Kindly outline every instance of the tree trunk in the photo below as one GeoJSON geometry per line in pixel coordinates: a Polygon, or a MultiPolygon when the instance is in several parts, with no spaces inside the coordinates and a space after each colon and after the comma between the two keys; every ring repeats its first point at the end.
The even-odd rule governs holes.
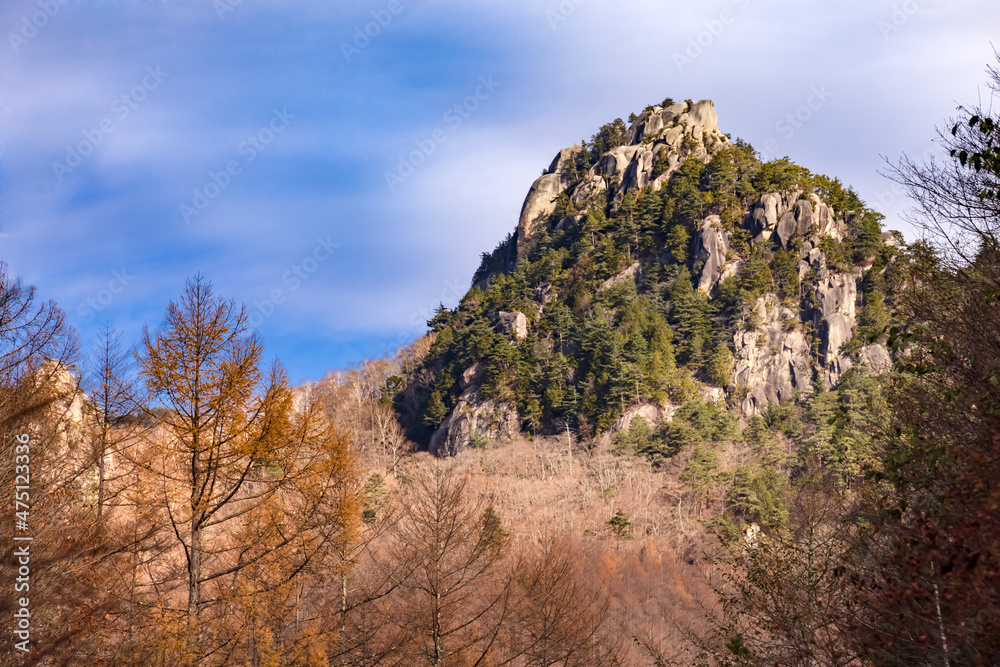
{"type": "Polygon", "coordinates": [[[103,426],[99,450],[97,453],[98,472],[99,476],[98,483],[97,514],[97,523],[100,524],[102,520],[105,494],[105,483],[106,473],[105,456],[107,449],[108,438],[107,435],[107,427],[103,426]]]}

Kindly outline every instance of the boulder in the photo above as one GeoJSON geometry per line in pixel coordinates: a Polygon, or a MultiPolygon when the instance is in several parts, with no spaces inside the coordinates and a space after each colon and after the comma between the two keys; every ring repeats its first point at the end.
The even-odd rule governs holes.
{"type": "Polygon", "coordinates": [[[775,232],[783,248],[787,248],[788,242],[793,235],[798,231],[798,224],[796,220],[795,213],[791,210],[787,210],[782,215],[778,222],[775,232]]]}
{"type": "Polygon", "coordinates": [[[516,311],[510,312],[500,311],[498,315],[498,329],[506,335],[511,336],[517,340],[522,340],[527,337],[528,332],[527,323],[527,319],[523,312],[516,311]]]}
{"type": "Polygon", "coordinates": [[[891,371],[893,367],[893,360],[887,349],[882,344],[874,344],[863,348],[859,356],[861,362],[872,374],[879,374],[891,371]]]}
{"type": "Polygon", "coordinates": [[[707,217],[702,223],[695,239],[695,252],[694,256],[696,264],[701,264],[701,272],[698,285],[698,289],[709,295],[723,278],[727,260],[727,256],[730,246],[730,233],[722,228],[719,216],[713,215],[707,217]]]}
{"type": "Polygon", "coordinates": [[[583,148],[578,144],[574,144],[573,146],[560,150],[551,163],[546,172],[550,174],[557,174],[575,171],[576,167],[575,164],[576,156],[583,148]]]}
{"type": "Polygon", "coordinates": [[[532,185],[523,204],[518,224],[517,241],[518,257],[522,256],[531,246],[538,232],[555,209],[557,197],[572,184],[575,172],[575,156],[583,149],[578,144],[559,151],[546,173],[539,177],[532,185]]]}
{"type": "Polygon", "coordinates": [[[646,110],[633,122],[626,135],[626,143],[637,144],[647,141],[656,141],[664,139],[664,134],[677,126],[687,126],[701,138],[714,135],[722,136],[718,127],[718,116],[712,100],[703,100],[689,105],[683,101],[665,108],[657,105],[646,110]]]}
{"type": "Polygon", "coordinates": [[[602,292],[615,285],[634,279],[639,274],[641,266],[640,262],[636,261],[624,270],[604,281],[597,289],[598,293],[602,292]]]}
{"type": "Polygon", "coordinates": [[[764,193],[753,206],[744,219],[743,226],[755,237],[762,236],[764,240],[768,239],[777,227],[779,218],[779,208],[783,210],[781,197],[776,193],[764,193]]]}
{"type": "Polygon", "coordinates": [[[640,189],[648,186],[651,178],[654,164],[654,155],[652,151],[644,148],[636,151],[624,171],[620,188],[620,193],[625,193],[633,189],[640,189]]]}
{"type": "Polygon", "coordinates": [[[440,457],[457,455],[472,443],[474,437],[484,438],[488,441],[494,441],[514,438],[519,432],[519,420],[516,409],[511,406],[491,400],[481,400],[478,388],[472,386],[465,390],[459,398],[454,408],[433,434],[429,446],[429,453],[440,457]]]}
{"type": "Polygon", "coordinates": [[[687,112],[680,115],[678,121],[682,123],[686,121],[695,126],[718,131],[718,115],[714,108],[714,102],[711,100],[701,100],[691,106],[687,112]]]}
{"type": "Polygon", "coordinates": [[[459,386],[460,390],[464,391],[474,384],[478,384],[480,380],[482,371],[482,362],[477,362],[464,371],[459,379],[459,386]]]}
{"type": "Polygon", "coordinates": [[[628,430],[634,418],[640,416],[646,420],[652,428],[660,420],[670,421],[677,408],[669,403],[662,405],[651,403],[643,403],[627,409],[622,416],[615,422],[598,438],[597,443],[599,447],[610,447],[612,439],[619,432],[628,430]]]}
{"type": "Polygon", "coordinates": [[[804,235],[808,233],[815,221],[813,206],[808,200],[800,199],[795,204],[794,208],[797,225],[797,232],[804,235]]]}

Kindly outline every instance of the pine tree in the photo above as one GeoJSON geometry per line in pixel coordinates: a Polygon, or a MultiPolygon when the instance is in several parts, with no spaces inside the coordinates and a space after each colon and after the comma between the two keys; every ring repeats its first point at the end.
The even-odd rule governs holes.
{"type": "Polygon", "coordinates": [[[620,544],[621,539],[628,539],[632,537],[628,530],[631,522],[620,508],[611,519],[607,522],[615,536],[616,540],[616,544],[620,544]]]}
{"type": "Polygon", "coordinates": [[[704,348],[711,339],[711,306],[704,294],[694,289],[687,267],[681,267],[671,291],[671,318],[683,342],[679,355],[684,362],[699,365],[703,360],[704,348]]]}

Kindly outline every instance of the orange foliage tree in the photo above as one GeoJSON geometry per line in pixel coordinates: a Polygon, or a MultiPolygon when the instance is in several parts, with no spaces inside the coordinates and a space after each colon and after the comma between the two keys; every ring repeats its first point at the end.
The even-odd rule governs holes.
{"type": "MultiPolygon", "coordinates": [[[[261,658],[285,653],[299,641],[324,641],[314,628],[286,620],[300,618],[302,578],[337,565],[336,546],[355,532],[358,513],[354,466],[346,442],[308,401],[297,401],[282,368],[275,362],[267,373],[261,370],[262,344],[249,326],[246,309],[214,295],[211,284],[199,277],[189,281],[179,301],[169,303],[163,328],[155,332],[145,329],[138,367],[154,399],[162,402],[162,433],[151,443],[141,466],[156,479],[156,493],[176,548],[164,556],[147,583],[158,594],[161,612],[177,633],[165,645],[176,663],[260,663],[261,658]]],[[[299,646],[294,651],[302,655],[316,652],[299,646]]]]}

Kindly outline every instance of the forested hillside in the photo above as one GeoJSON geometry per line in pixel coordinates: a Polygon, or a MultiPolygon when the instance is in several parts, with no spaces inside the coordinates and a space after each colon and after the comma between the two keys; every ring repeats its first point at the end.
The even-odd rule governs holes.
{"type": "MultiPolygon", "coordinates": [[[[606,125],[589,141],[560,152],[526,198],[519,228],[491,253],[484,253],[472,287],[453,311],[441,309],[429,323],[435,336],[414,392],[421,408],[409,418],[412,432],[434,452],[457,453],[482,433],[552,433],[569,428],[586,441],[623,425],[618,421],[631,408],[645,404],[664,414],[701,399],[728,404],[738,416],[751,417],[792,396],[830,390],[853,365],[886,371],[892,362],[880,343],[889,320],[887,310],[906,279],[896,237],[880,229],[881,217],[836,179],[813,173],[784,159],[763,163],[750,144],[719,134],[711,101],[674,104],[669,100],[645,110],[626,127],[620,119],[606,125]]],[[[642,445],[661,454],[678,450],[667,435],[642,445]]]]}
{"type": "Polygon", "coordinates": [[[246,308],[217,294],[209,279],[193,276],[157,326],[130,343],[109,325],[84,353],[62,311],[0,267],[0,477],[30,496],[30,513],[6,495],[1,504],[23,538],[1,547],[3,581],[25,578],[25,588],[0,596],[3,634],[25,632],[18,610],[30,608],[30,643],[0,645],[4,665],[517,665],[991,665],[1000,662],[1000,287],[1000,143],[995,112],[964,109],[940,137],[953,157],[947,164],[899,161],[890,170],[916,203],[911,221],[925,237],[908,244],[846,185],[785,160],[763,161],[750,143],[721,133],[711,101],[665,101],[601,127],[589,140],[560,151],[528,191],[517,229],[486,254],[458,306],[434,313],[425,336],[398,350],[295,388],[278,361],[268,364],[246,308]]]}

